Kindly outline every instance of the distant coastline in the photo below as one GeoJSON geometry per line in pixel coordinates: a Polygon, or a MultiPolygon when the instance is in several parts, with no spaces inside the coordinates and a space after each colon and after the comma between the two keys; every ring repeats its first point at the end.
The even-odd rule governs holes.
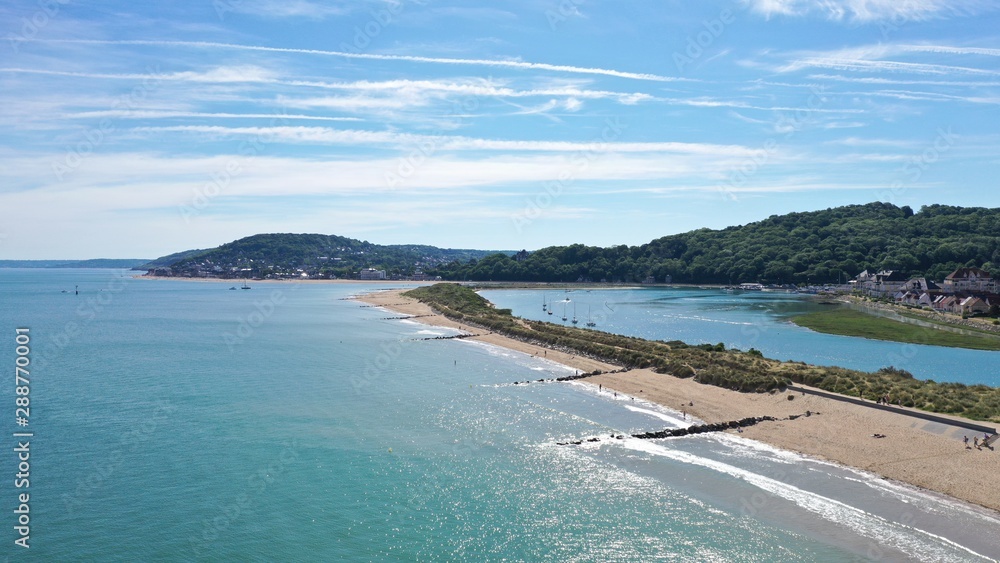
{"type": "Polygon", "coordinates": [[[86,259],[84,260],[0,260],[0,268],[9,269],[9,268],[48,269],[68,268],[72,269],[81,268],[106,269],[133,269],[149,261],[145,259],[86,259]]]}

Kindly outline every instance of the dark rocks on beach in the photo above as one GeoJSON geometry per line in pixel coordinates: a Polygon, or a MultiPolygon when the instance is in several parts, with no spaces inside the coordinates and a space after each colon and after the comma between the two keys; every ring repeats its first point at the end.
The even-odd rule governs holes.
{"type": "MultiPolygon", "coordinates": [[[[640,439],[660,439],[685,436],[713,432],[718,432],[727,430],[752,426],[761,422],[776,421],[780,419],[770,416],[748,417],[739,420],[696,425],[684,428],[665,429],[665,430],[632,434],[632,437],[640,439]]],[[[557,445],[579,445],[583,441],[571,441],[569,442],[557,442],[557,445]]],[[[803,415],[791,415],[784,420],[794,420],[803,415]]],[[[624,439],[625,435],[616,435],[612,434],[611,437],[617,439],[624,439]]],[[[594,437],[586,440],[588,442],[598,442],[599,438],[594,437]]]]}
{"type": "MultiPolygon", "coordinates": [[[[421,341],[439,340],[460,339],[468,338],[480,335],[475,334],[457,334],[459,335],[440,336],[415,339],[421,341]]],[[[414,318],[412,317],[404,317],[407,318],[414,318]]]]}

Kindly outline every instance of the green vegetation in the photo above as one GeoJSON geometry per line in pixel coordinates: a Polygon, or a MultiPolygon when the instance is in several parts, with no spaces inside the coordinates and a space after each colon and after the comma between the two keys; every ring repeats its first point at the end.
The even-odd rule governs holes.
{"type": "Polygon", "coordinates": [[[435,268],[433,273],[452,280],[574,282],[578,281],[639,282],[651,275],[660,283],[669,275],[677,283],[733,283],[755,281],[766,283],[832,283],[849,279],[864,270],[890,269],[940,280],[960,266],[976,266],[1000,275],[1000,209],[954,207],[939,205],[924,206],[918,213],[886,203],[870,203],[810,212],[773,216],[760,222],[718,230],[702,229],[660,238],[643,245],[603,248],[577,245],[542,248],[519,262],[507,254],[495,254],[479,260],[457,261],[435,268]]]}
{"type": "Polygon", "coordinates": [[[871,373],[832,367],[813,366],[798,362],[784,362],[763,358],[758,351],[726,350],[722,344],[692,346],[679,341],[652,341],[597,331],[522,319],[512,315],[510,309],[497,309],[470,288],[454,284],[438,284],[409,291],[406,295],[427,303],[444,315],[455,320],[480,326],[507,336],[581,354],[633,368],[651,368],[658,372],[683,378],[692,377],[698,382],[746,392],[765,392],[781,388],[791,382],[801,383],[837,393],[873,399],[889,394],[893,402],[927,411],[958,415],[977,420],[1000,421],[1000,390],[982,385],[971,386],[914,379],[910,373],[890,367],[871,373]]]}
{"type": "MultiPolygon", "coordinates": [[[[948,318],[939,313],[935,314],[919,314],[911,310],[903,309],[897,309],[896,312],[900,315],[904,317],[929,323],[943,327],[957,329],[969,332],[980,333],[993,336],[1000,337],[1000,334],[985,327],[979,327],[974,325],[958,324],[954,322],[950,322],[948,318]]],[[[997,319],[993,319],[992,324],[1000,324],[997,319]]]]}
{"type": "Polygon", "coordinates": [[[205,272],[222,277],[254,277],[294,275],[300,270],[318,277],[351,277],[368,266],[385,271],[390,277],[411,275],[419,267],[427,274],[451,280],[543,282],[641,282],[651,275],[656,282],[699,283],[832,283],[846,280],[865,270],[895,269],[909,276],[925,276],[939,280],[959,267],[976,266],[1000,275],[1000,209],[955,207],[940,205],[925,206],[916,214],[909,208],[879,202],[776,216],[758,222],[719,230],[704,229],[663,237],[639,246],[592,247],[580,244],[543,248],[531,253],[444,249],[418,245],[382,245],[331,235],[305,234],[261,234],[241,239],[213,249],[188,251],[156,259],[140,269],[160,268],[163,275],[199,275],[205,272]]]}
{"type": "Polygon", "coordinates": [[[364,241],[331,235],[311,234],[261,234],[243,238],[212,249],[187,251],[160,258],[146,264],[142,269],[162,268],[165,275],[184,275],[199,272],[208,272],[218,277],[265,277],[269,275],[296,275],[300,270],[313,276],[326,277],[352,277],[365,267],[386,270],[387,275],[412,275],[417,268],[427,268],[450,261],[474,260],[485,257],[495,251],[443,249],[422,245],[379,245],[364,241]]]}
{"type": "Polygon", "coordinates": [[[992,335],[982,331],[968,335],[906,323],[843,307],[796,316],[791,319],[795,324],[823,333],[834,334],[900,342],[996,351],[1000,349],[1000,335],[992,335]]]}

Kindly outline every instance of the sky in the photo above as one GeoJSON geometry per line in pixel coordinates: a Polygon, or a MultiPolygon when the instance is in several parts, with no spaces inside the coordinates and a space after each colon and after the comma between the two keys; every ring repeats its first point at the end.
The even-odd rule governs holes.
{"type": "Polygon", "coordinates": [[[634,245],[679,232],[744,224],[777,214],[880,201],[901,205],[1000,206],[1000,3],[976,0],[772,0],[694,1],[498,0],[483,3],[442,0],[213,0],[154,2],[7,0],[0,9],[0,259],[151,258],[191,248],[208,248],[257,233],[324,233],[388,244],[418,243],[451,248],[531,250],[556,244],[634,245]]]}

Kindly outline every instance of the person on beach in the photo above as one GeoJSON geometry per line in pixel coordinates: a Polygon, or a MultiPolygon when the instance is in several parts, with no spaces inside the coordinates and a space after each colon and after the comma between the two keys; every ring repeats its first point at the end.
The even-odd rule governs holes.
{"type": "Polygon", "coordinates": [[[966,434],[964,437],[963,435],[963,442],[965,446],[966,449],[971,449],[969,445],[968,444],[969,440],[966,434]]]}
{"type": "Polygon", "coordinates": [[[974,445],[977,449],[981,449],[979,444],[979,440],[978,436],[975,436],[973,442],[974,445]]]}

